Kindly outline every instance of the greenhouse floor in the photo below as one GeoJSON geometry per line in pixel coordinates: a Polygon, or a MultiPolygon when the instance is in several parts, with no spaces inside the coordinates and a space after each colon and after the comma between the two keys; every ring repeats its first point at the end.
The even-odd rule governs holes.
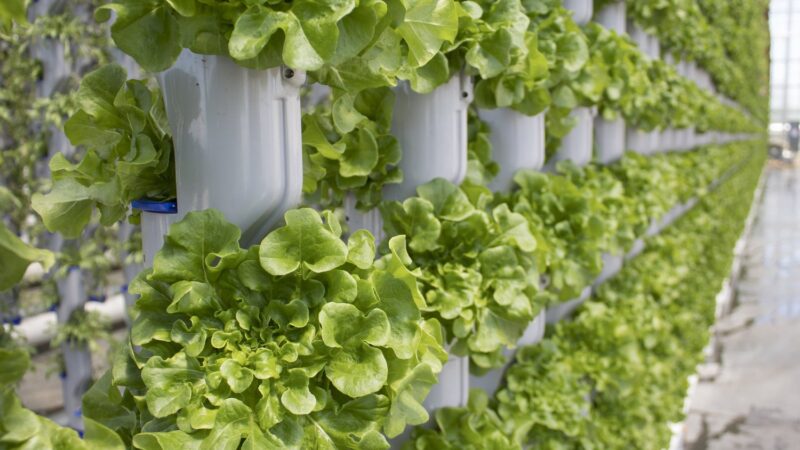
{"type": "Polygon", "coordinates": [[[701,367],[698,385],[690,402],[690,412],[684,427],[684,450],[723,449],[800,449],[800,330],[800,165],[772,162],[765,174],[765,189],[744,255],[743,270],[738,282],[732,311],[715,325],[715,343],[708,363],[701,367]]]}

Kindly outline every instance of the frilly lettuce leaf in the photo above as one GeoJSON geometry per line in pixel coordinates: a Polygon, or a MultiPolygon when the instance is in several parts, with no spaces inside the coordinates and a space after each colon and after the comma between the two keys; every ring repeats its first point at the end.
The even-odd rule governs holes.
{"type": "Polygon", "coordinates": [[[83,79],[76,98],[81,109],[71,116],[65,125],[65,133],[73,145],[82,147],[86,150],[80,162],[72,163],[64,154],[56,154],[50,161],[53,182],[51,191],[45,195],[35,194],[32,199],[33,207],[41,216],[49,231],[60,232],[67,237],[77,237],[89,222],[95,209],[99,211],[101,224],[107,226],[126,218],[131,200],[143,198],[165,200],[175,197],[175,181],[172,141],[160,92],[141,81],[128,79],[125,71],[120,65],[111,64],[93,71],[83,79]]]}
{"type": "Polygon", "coordinates": [[[438,323],[424,319],[419,308],[424,304],[416,272],[408,271],[404,240],[398,236],[391,243],[396,250],[375,262],[374,238],[365,231],[357,232],[346,243],[341,240],[341,228],[333,215],[300,208],[285,213],[286,225],[270,233],[258,246],[243,250],[238,245],[239,231],[214,210],[190,213],[171,228],[151,270],[142,273],[130,287],[138,296],[129,350],[116,361],[112,380],[114,388],[125,387],[124,396],[94,396],[97,403],[113,403],[121,413],[132,407],[123,400],[129,395],[144,400],[136,403],[137,423],[119,422],[120,433],[144,448],[163,448],[174,443],[251,447],[268,446],[302,447],[311,443],[336,448],[388,448],[386,436],[397,436],[405,427],[429,420],[421,405],[447,358],[438,323]],[[160,422],[163,426],[148,425],[147,420],[160,422]]]}

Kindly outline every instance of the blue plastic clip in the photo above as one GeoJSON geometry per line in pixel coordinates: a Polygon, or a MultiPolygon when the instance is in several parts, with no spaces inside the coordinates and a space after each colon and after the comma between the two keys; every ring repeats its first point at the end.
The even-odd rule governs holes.
{"type": "Polygon", "coordinates": [[[177,203],[175,200],[165,201],[158,201],[143,199],[135,200],[131,203],[132,208],[147,212],[161,214],[177,214],[177,203]]]}

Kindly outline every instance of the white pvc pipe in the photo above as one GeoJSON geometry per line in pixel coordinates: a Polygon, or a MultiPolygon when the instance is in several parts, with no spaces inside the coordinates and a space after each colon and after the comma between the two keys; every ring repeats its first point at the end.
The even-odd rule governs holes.
{"type": "Polygon", "coordinates": [[[591,297],[592,289],[590,285],[581,292],[580,296],[574,299],[548,307],[546,311],[546,324],[554,324],[564,319],[591,297]]]}
{"type": "MultiPolygon", "coordinates": [[[[68,341],[61,344],[64,373],[62,380],[62,393],[65,410],[68,414],[68,424],[73,428],[82,429],[82,420],[80,416],[81,399],[91,383],[92,375],[91,354],[86,343],[72,342],[68,341]]],[[[59,297],[59,303],[57,313],[57,320],[59,324],[65,324],[69,322],[74,311],[84,308],[87,299],[81,270],[76,267],[71,267],[64,278],[57,281],[59,297]]]]}
{"type": "Polygon", "coordinates": [[[178,220],[191,211],[215,208],[221,211],[228,220],[243,229],[242,242],[246,245],[259,241],[282,218],[285,211],[301,202],[303,173],[302,164],[301,113],[299,89],[305,80],[305,73],[281,68],[254,70],[243,68],[226,56],[197,55],[187,50],[180,55],[174,66],[159,75],[170,125],[174,135],[177,191],[178,220]]]}
{"type": "Polygon", "coordinates": [[[654,35],[648,35],[648,43],[647,50],[649,57],[653,60],[657,60],[661,58],[661,48],[659,39],[654,35]]]}
{"type": "Polygon", "coordinates": [[[649,36],[645,33],[643,29],[637,25],[634,21],[630,20],[627,24],[627,31],[630,37],[637,46],[643,53],[649,57],[649,44],[650,46],[649,36]]]}
{"type": "Polygon", "coordinates": [[[656,154],[660,149],[660,131],[656,130],[647,133],[647,138],[649,142],[648,146],[650,154],[656,154]]]}
{"type": "Polygon", "coordinates": [[[345,219],[349,227],[349,232],[352,233],[360,229],[364,229],[370,232],[375,238],[377,243],[381,241],[385,238],[383,230],[383,221],[379,208],[374,208],[368,211],[362,211],[356,208],[357,201],[352,193],[346,196],[344,202],[345,219]]]}
{"type": "MultiPolygon", "coordinates": [[[[47,312],[28,317],[23,318],[19,325],[14,326],[15,331],[25,338],[25,341],[32,346],[37,346],[42,345],[50,341],[55,335],[55,330],[57,325],[56,312],[47,312]]],[[[83,307],[88,311],[97,311],[104,318],[112,323],[119,323],[124,321],[126,312],[125,300],[123,295],[119,294],[106,299],[106,301],[101,303],[95,302],[87,302],[83,307]]]]}
{"type": "Polygon", "coordinates": [[[652,149],[651,147],[652,141],[650,140],[649,133],[640,129],[632,128],[628,128],[626,131],[626,149],[643,155],[647,155],[651,154],[652,149]]]}
{"type": "Polygon", "coordinates": [[[674,146],[672,140],[672,128],[663,130],[659,134],[659,140],[658,138],[659,146],[659,152],[666,152],[672,150],[674,150],[674,146]]]}
{"type": "Polygon", "coordinates": [[[522,169],[538,170],[543,166],[545,157],[545,114],[541,113],[535,116],[528,116],[508,108],[500,108],[492,110],[481,110],[479,114],[481,119],[488,123],[491,129],[490,138],[492,145],[492,157],[500,167],[500,171],[494,180],[489,184],[489,188],[495,191],[507,191],[513,188],[513,178],[516,172],[522,169]]]}
{"type": "Polygon", "coordinates": [[[465,356],[457,356],[450,353],[449,358],[439,375],[439,383],[433,386],[423,404],[426,409],[431,412],[444,407],[459,407],[466,406],[469,395],[469,358],[465,356]]]}
{"type": "Polygon", "coordinates": [[[564,0],[563,4],[565,8],[573,12],[573,20],[579,25],[585,25],[592,19],[593,11],[593,0],[564,0]]]}
{"type": "Polygon", "coordinates": [[[40,97],[51,97],[59,83],[70,75],[71,70],[66,64],[64,52],[64,44],[57,39],[45,38],[41,38],[33,47],[34,58],[40,60],[43,66],[42,74],[43,76],[38,89],[40,97]]]}
{"type": "Polygon", "coordinates": [[[170,225],[178,220],[178,214],[165,214],[146,212],[142,212],[141,217],[141,223],[142,247],[144,258],[144,267],[152,267],[155,255],[163,246],[165,235],[168,233],[170,225]]]}
{"type": "Polygon", "coordinates": [[[625,34],[627,30],[626,11],[626,5],[624,1],[618,1],[606,5],[604,8],[598,11],[595,18],[596,22],[608,29],[613,30],[620,35],[625,34]]]}
{"type": "Polygon", "coordinates": [[[624,255],[616,255],[609,253],[604,253],[602,256],[603,268],[600,275],[594,280],[593,286],[599,286],[615,276],[616,274],[620,272],[624,264],[624,255]]]}
{"type": "Polygon", "coordinates": [[[593,118],[591,108],[580,107],[573,110],[569,115],[576,120],[576,124],[573,128],[562,140],[560,150],[554,155],[553,155],[547,165],[547,169],[551,171],[555,170],[556,165],[559,161],[570,160],[578,166],[584,166],[591,162],[593,149],[593,118]]]}
{"type": "Polygon", "coordinates": [[[387,200],[403,200],[416,195],[416,188],[438,177],[459,185],[467,173],[467,147],[468,143],[467,112],[473,95],[471,77],[461,74],[428,94],[420,94],[413,91],[406,81],[395,88],[396,100],[391,131],[397,138],[404,153],[399,165],[404,175],[403,183],[385,186],[383,198],[387,200]]]}
{"type": "Polygon", "coordinates": [[[626,126],[624,121],[621,117],[610,122],[599,116],[594,119],[595,146],[598,162],[602,164],[609,164],[618,160],[623,156],[626,149],[626,126]]]}
{"type": "Polygon", "coordinates": [[[518,346],[524,346],[536,344],[543,339],[546,327],[546,308],[542,308],[540,312],[527,328],[521,337],[518,342],[518,346]]]}

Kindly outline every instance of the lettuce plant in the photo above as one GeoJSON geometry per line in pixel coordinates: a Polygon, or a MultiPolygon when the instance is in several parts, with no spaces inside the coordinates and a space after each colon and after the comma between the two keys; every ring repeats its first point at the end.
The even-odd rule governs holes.
{"type": "Polygon", "coordinates": [[[50,251],[33,247],[27,244],[20,239],[7,228],[4,223],[0,222],[0,262],[2,262],[3,270],[0,274],[0,292],[10,289],[22,279],[29,265],[35,262],[41,262],[44,270],[49,270],[55,263],[55,256],[50,251]]]}
{"type": "Polygon", "coordinates": [[[490,136],[492,131],[487,123],[481,120],[475,107],[471,107],[468,112],[468,168],[466,177],[462,185],[462,189],[468,192],[477,188],[484,187],[490,183],[497,175],[500,169],[499,165],[492,159],[492,145],[490,136]]]}
{"type": "Polygon", "coordinates": [[[15,391],[15,386],[28,370],[31,362],[28,350],[4,327],[0,327],[0,445],[7,449],[78,450],[100,450],[107,449],[120,450],[125,448],[120,439],[111,429],[89,418],[84,418],[85,433],[82,440],[74,429],[62,427],[48,419],[37,414],[23,406],[15,391]]]}
{"type": "Polygon", "coordinates": [[[324,3],[308,0],[285,2],[271,0],[258,2],[243,1],[155,0],[117,0],[103,7],[96,16],[101,20],[110,20],[112,10],[118,16],[112,28],[112,37],[119,48],[135,58],[142,67],[149,71],[161,71],[170,67],[184,48],[199,54],[228,55],[243,66],[263,69],[283,64],[298,70],[317,70],[328,64],[334,64],[360,53],[380,39],[383,45],[392,45],[405,63],[412,67],[421,67],[433,58],[444,41],[452,40],[458,23],[454,0],[344,0],[324,3]]]}
{"type": "Polygon", "coordinates": [[[457,40],[458,49],[448,53],[451,67],[464,67],[477,78],[475,89],[475,103],[482,108],[512,107],[528,115],[538,114],[548,106],[550,99],[544,85],[549,74],[547,58],[539,51],[537,34],[529,30],[530,24],[523,2],[516,0],[505,0],[496,2],[461,2],[466,14],[461,18],[457,40]]]}
{"type": "Polygon", "coordinates": [[[528,31],[528,20],[519,0],[505,0],[500,2],[456,2],[451,9],[443,1],[426,21],[441,20],[441,46],[422,65],[398,58],[401,53],[382,47],[396,37],[391,28],[384,30],[374,47],[346,61],[325,67],[312,74],[316,79],[332,88],[330,100],[304,117],[304,139],[306,160],[305,191],[311,199],[327,205],[337,206],[349,191],[356,196],[359,209],[368,209],[377,205],[384,184],[401,182],[402,174],[397,167],[401,156],[399,145],[391,135],[393,96],[388,88],[406,79],[414,91],[427,94],[462,70],[480,77],[478,84],[479,103],[489,107],[526,105],[530,113],[538,113],[546,107],[546,100],[538,101],[546,93],[540,84],[547,75],[546,61],[536,47],[536,36],[528,31]],[[445,34],[446,24],[452,28],[452,34],[445,34]],[[381,66],[375,66],[376,57],[381,66]]]}
{"type": "Polygon", "coordinates": [[[429,417],[421,404],[446,360],[439,323],[420,314],[425,304],[418,286],[419,273],[410,271],[403,236],[390,240],[391,253],[375,262],[375,240],[365,231],[355,232],[346,243],[340,239],[341,229],[332,214],[303,209],[286,212],[286,225],[270,233],[260,244],[249,249],[239,248],[240,230],[214,210],[191,213],[171,227],[162,250],[155,257],[153,268],[142,273],[129,289],[138,295],[129,348],[114,365],[113,385],[126,388],[134,403],[117,398],[117,406],[137,419],[118,432],[136,447],[146,449],[190,445],[255,448],[276,447],[309,448],[389,448],[385,436],[397,436],[407,425],[424,423],[429,417]]]}
{"type": "Polygon", "coordinates": [[[578,297],[582,291],[599,273],[602,267],[600,256],[603,242],[610,231],[606,226],[599,211],[600,207],[590,195],[591,190],[581,189],[563,175],[549,176],[539,172],[524,170],[515,174],[514,181],[520,188],[512,194],[509,204],[511,210],[525,218],[540,243],[539,270],[545,277],[545,288],[554,296],[551,300],[565,301],[578,297]]]}
{"type": "Polygon", "coordinates": [[[496,449],[521,450],[522,446],[505,432],[506,426],[494,410],[490,407],[488,395],[481,389],[471,389],[468,405],[463,408],[448,407],[436,410],[436,429],[415,428],[410,440],[403,444],[403,450],[410,450],[467,449],[471,450],[496,449]]]}
{"type": "Polygon", "coordinates": [[[768,5],[768,1],[760,0],[733,3],[723,0],[697,0],[697,5],[710,25],[708,31],[717,34],[725,50],[725,58],[719,58],[712,56],[705,58],[703,64],[713,77],[718,90],[738,102],[763,124],[767,119],[769,107],[762,89],[768,85],[770,76],[770,62],[762,56],[770,45],[770,37],[767,24],[768,19],[764,12],[768,5]],[[738,69],[742,75],[737,77],[736,72],[719,70],[717,66],[724,66],[729,64],[738,69]]]}
{"type": "MultiPolygon", "coordinates": [[[[706,330],[695,326],[713,317],[713,299],[720,285],[691,264],[711,264],[719,280],[728,273],[732,241],[717,243],[717,227],[730,222],[724,212],[737,202],[736,218],[747,211],[740,201],[754,185],[754,174],[764,155],[747,159],[753,144],[734,144],[686,153],[661,154],[648,158],[633,153],[611,168],[560,166],[561,174],[518,173],[519,192],[495,201],[517,202],[538,245],[533,254],[545,274],[575,285],[551,281],[546,287],[553,296],[568,288],[582,289],[581,280],[569,280],[571,267],[586,271],[585,255],[595,255],[628,241],[633,233],[641,237],[651,220],[646,211],[662,216],[661,205],[681,203],[692,196],[706,196],[709,184],[745,167],[741,180],[724,188],[702,204],[714,206],[713,220],[703,207],[697,207],[689,218],[648,242],[648,251],[625,266],[625,270],[599,289],[595,298],[584,305],[575,321],[560,323],[544,342],[517,350],[514,363],[507,369],[504,383],[487,409],[470,404],[468,409],[443,408],[437,415],[437,430],[416,428],[408,448],[479,448],[493,445],[503,447],[587,447],[599,443],[608,448],[624,447],[628,441],[645,448],[652,439],[662,442],[667,433],[667,422],[674,422],[685,392],[685,379],[674,375],[674,370],[690,374],[705,343],[706,330]],[[587,239],[584,221],[593,216],[606,222],[604,234],[583,244],[576,236],[587,239]],[[738,195],[727,188],[738,185],[738,195]],[[525,198],[542,209],[531,208],[525,198]]],[[[724,236],[735,238],[741,229],[732,225],[724,228],[724,236]]],[[[418,214],[411,224],[412,228],[424,222],[418,214]]]]}
{"type": "Polygon", "coordinates": [[[428,52],[430,58],[421,66],[403,58],[404,50],[397,51],[396,20],[388,28],[374,29],[374,44],[360,52],[351,53],[311,73],[315,80],[331,87],[330,99],[304,116],[305,167],[304,188],[309,200],[327,206],[339,206],[347,193],[354,193],[359,209],[376,207],[384,185],[401,181],[402,174],[397,167],[402,151],[391,133],[392,97],[388,89],[405,79],[416,92],[427,93],[446,82],[459,70],[475,77],[475,105],[485,108],[510,107],[525,114],[534,115],[547,109],[548,155],[552,155],[575,123],[569,114],[575,107],[598,106],[602,115],[610,120],[620,115],[630,124],[643,129],[696,126],[700,131],[713,129],[742,130],[751,127],[743,115],[725,106],[663,63],[649,61],[631,41],[593,24],[581,29],[572,20],[569,13],[557,2],[521,2],[517,0],[506,0],[499,2],[458,2],[451,8],[442,3],[431,19],[441,30],[436,51],[428,52]],[[444,31],[452,22],[453,13],[457,18],[456,34],[444,31]]]}
{"type": "Polygon", "coordinates": [[[654,89],[649,72],[650,62],[637,46],[625,35],[619,35],[595,23],[591,23],[583,28],[588,38],[591,53],[599,56],[595,61],[607,74],[609,81],[598,104],[599,114],[607,120],[612,120],[620,116],[625,119],[626,124],[649,130],[653,124],[658,124],[661,118],[653,109],[658,103],[659,90],[654,89]]]}
{"type": "Polygon", "coordinates": [[[11,0],[4,3],[0,8],[0,31],[6,32],[8,30],[12,27],[14,23],[25,24],[27,23],[26,10],[26,4],[24,0],[11,0]]]}
{"type": "MultiPolygon", "coordinates": [[[[96,16],[101,21],[110,20],[112,11],[117,17],[112,27],[112,37],[119,48],[130,55],[146,70],[156,72],[170,68],[184,47],[199,54],[226,54],[247,66],[272,67],[285,63],[296,69],[315,69],[331,58],[339,43],[339,23],[352,23],[342,20],[354,12],[357,2],[353,0],[325,4],[309,1],[290,2],[202,1],[193,0],[173,1],[150,0],[143,2],[131,0],[122,0],[110,3],[99,10],[96,16]]],[[[366,12],[375,13],[373,7],[386,12],[382,2],[366,2],[374,4],[366,7],[366,12]]]]}
{"type": "MultiPolygon", "coordinates": [[[[747,143],[730,145],[724,148],[742,158],[731,167],[726,158],[706,153],[701,155],[715,162],[699,169],[724,182],[713,192],[704,194],[701,203],[674,225],[648,242],[647,250],[624,267],[623,271],[599,289],[594,298],[582,307],[573,321],[559,323],[545,341],[537,345],[520,349],[493,404],[507,434],[524,446],[547,448],[599,446],[603,448],[658,448],[666,446],[671,436],[669,424],[681,420],[688,376],[702,359],[715,311],[715,299],[724,279],[729,276],[732,259],[731,249],[740,235],[764,160],[763,152],[753,152],[757,147],[747,143]],[[730,178],[720,177],[726,172],[735,174],[730,178]]],[[[683,156],[680,161],[693,160],[683,156]]]]}
{"type": "Polygon", "coordinates": [[[145,81],[127,80],[127,73],[120,65],[112,64],[100,68],[85,77],[77,93],[80,109],[69,118],[65,125],[65,132],[72,144],[83,149],[83,154],[79,162],[73,164],[63,153],[56,154],[50,162],[53,184],[50,193],[35,195],[32,200],[33,208],[39,213],[48,229],[68,237],[77,237],[89,222],[95,209],[99,210],[101,224],[108,226],[125,218],[131,201],[140,198],[167,199],[175,197],[174,159],[172,153],[172,140],[160,91],[150,88],[145,81]]]}
{"type": "Polygon", "coordinates": [[[547,113],[547,142],[548,156],[556,151],[561,138],[574,126],[574,121],[568,116],[571,110],[585,103],[582,92],[595,89],[591,86],[594,81],[588,77],[587,66],[590,61],[590,55],[586,36],[572,19],[570,13],[556,0],[547,0],[539,2],[526,2],[526,11],[530,21],[530,28],[538,37],[538,48],[548,61],[549,75],[544,84],[551,99],[547,113]]]}
{"type": "Polygon", "coordinates": [[[591,166],[584,168],[579,168],[570,163],[562,163],[559,168],[562,174],[570,180],[577,188],[586,193],[586,197],[604,225],[603,240],[597,244],[599,250],[619,255],[626,252],[631,246],[636,238],[644,233],[649,223],[649,217],[644,219],[635,214],[636,199],[628,194],[623,183],[605,166],[591,166]]]}
{"type": "Polygon", "coordinates": [[[505,377],[505,385],[496,395],[496,411],[506,433],[520,443],[534,443],[536,447],[549,448],[557,443],[586,433],[587,424],[591,418],[587,414],[588,407],[586,400],[591,392],[591,387],[585,380],[577,367],[573,366],[568,357],[556,342],[548,340],[538,345],[522,347],[516,354],[515,362],[508,370],[505,377]]]}
{"type": "Polygon", "coordinates": [[[506,205],[500,205],[490,211],[486,209],[487,197],[473,204],[465,193],[445,180],[438,179],[417,188],[418,195],[402,202],[387,202],[381,206],[387,235],[405,234],[409,240],[409,253],[416,267],[421,269],[421,289],[427,301],[423,311],[423,316],[437,319],[445,328],[446,341],[452,345],[451,351],[460,355],[469,355],[477,372],[501,365],[504,361],[502,348],[513,347],[528,325],[537,315],[542,305],[538,295],[538,276],[533,254],[537,244],[524,217],[509,210],[506,205]]]}
{"type": "Polygon", "coordinates": [[[716,0],[695,0],[691,1],[675,0],[645,0],[631,3],[628,9],[629,16],[640,26],[658,37],[664,52],[696,63],[710,74],[717,89],[725,95],[737,101],[761,123],[767,121],[768,107],[760,90],[768,78],[769,64],[761,56],[768,51],[769,43],[768,28],[765,15],[766,3],[761,1],[739,2],[734,6],[727,2],[716,0]]]}
{"type": "Polygon", "coordinates": [[[354,111],[363,118],[348,132],[341,132],[342,126],[337,126],[339,111],[327,104],[317,106],[303,117],[304,168],[304,191],[308,199],[322,205],[340,205],[348,192],[352,192],[357,200],[357,208],[370,209],[380,201],[383,187],[387,184],[401,182],[403,173],[397,165],[402,157],[399,142],[391,133],[392,109],[394,105],[394,94],[388,87],[364,90],[357,95],[353,104],[354,111]]]}

